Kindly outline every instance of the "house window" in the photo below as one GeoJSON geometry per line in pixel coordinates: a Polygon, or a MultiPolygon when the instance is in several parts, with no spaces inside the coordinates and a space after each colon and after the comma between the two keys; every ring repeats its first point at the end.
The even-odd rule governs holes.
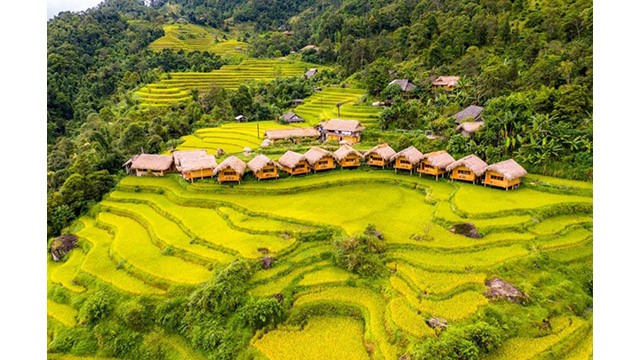
{"type": "Polygon", "coordinates": [[[328,161],[326,160],[321,160],[323,161],[319,161],[319,165],[322,166],[327,165],[328,163],[328,161]]]}
{"type": "Polygon", "coordinates": [[[400,160],[400,164],[405,165],[410,165],[410,162],[406,160],[400,160]]]}
{"type": "Polygon", "coordinates": [[[296,170],[300,169],[305,168],[305,165],[303,164],[297,164],[294,168],[294,170],[296,170]]]}
{"type": "Polygon", "coordinates": [[[501,176],[492,175],[490,176],[491,180],[503,181],[505,179],[501,176]]]}
{"type": "Polygon", "coordinates": [[[470,175],[471,173],[470,171],[466,170],[458,170],[458,174],[461,175],[470,175]]]}
{"type": "Polygon", "coordinates": [[[231,171],[224,171],[223,174],[227,176],[231,176],[235,175],[235,172],[231,171]]]}
{"type": "Polygon", "coordinates": [[[426,169],[433,169],[434,167],[432,165],[428,164],[423,164],[423,168],[426,169]]]}

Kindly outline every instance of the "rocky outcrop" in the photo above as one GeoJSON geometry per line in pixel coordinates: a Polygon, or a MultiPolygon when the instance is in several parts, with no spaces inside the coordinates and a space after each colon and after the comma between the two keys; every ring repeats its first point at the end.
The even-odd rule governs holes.
{"type": "Polygon", "coordinates": [[[477,229],[474,224],[470,223],[460,223],[452,226],[449,230],[450,232],[477,239],[477,238],[481,238],[481,236],[478,232],[477,229]]]}
{"type": "Polygon", "coordinates": [[[54,261],[60,261],[64,256],[66,254],[77,246],[78,237],[69,233],[68,235],[62,235],[58,237],[53,240],[50,246],[50,252],[52,257],[54,261]]]}
{"type": "Polygon", "coordinates": [[[511,284],[497,277],[490,279],[484,283],[490,288],[483,294],[487,297],[494,300],[499,299],[506,299],[509,301],[516,303],[523,303],[529,298],[525,293],[521,291],[511,284]]]}

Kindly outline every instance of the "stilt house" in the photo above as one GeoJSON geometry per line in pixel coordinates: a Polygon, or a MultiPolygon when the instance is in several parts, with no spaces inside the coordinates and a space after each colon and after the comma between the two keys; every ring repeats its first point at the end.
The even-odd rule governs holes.
{"type": "Polygon", "coordinates": [[[227,158],[217,166],[214,170],[214,175],[217,175],[219,183],[226,182],[236,182],[240,183],[246,169],[246,163],[238,158],[232,155],[227,158]]]}
{"type": "Polygon", "coordinates": [[[372,166],[385,168],[390,162],[392,157],[396,154],[395,150],[388,145],[389,144],[384,143],[376,146],[364,153],[365,158],[368,165],[372,166]]]}
{"type": "Polygon", "coordinates": [[[259,154],[251,160],[249,161],[247,165],[252,172],[255,178],[259,180],[270,179],[279,177],[278,170],[275,162],[271,159],[263,154],[259,154]]]}
{"type": "Polygon", "coordinates": [[[521,181],[521,178],[527,175],[527,171],[513,159],[502,161],[491,165],[486,168],[484,180],[484,185],[497,186],[507,190],[511,188],[512,189],[520,185],[521,181]]]}
{"type": "Polygon", "coordinates": [[[174,151],[172,154],[175,167],[178,172],[180,172],[183,178],[192,182],[195,179],[209,177],[214,178],[213,172],[217,165],[215,156],[207,154],[206,150],[189,150],[187,151],[174,151]]]}
{"type": "Polygon", "coordinates": [[[477,180],[481,178],[487,168],[488,164],[475,155],[469,155],[450,164],[446,168],[447,171],[451,172],[450,177],[453,180],[461,180],[476,183],[477,180]]]}
{"type": "Polygon", "coordinates": [[[303,155],[309,164],[310,168],[315,172],[323,170],[334,170],[335,166],[334,160],[331,152],[326,150],[319,147],[313,146],[303,155]]]}
{"type": "Polygon", "coordinates": [[[435,176],[437,181],[439,176],[445,175],[447,166],[455,161],[453,157],[445,151],[441,150],[424,154],[418,166],[417,170],[420,174],[420,176],[423,174],[431,175],[435,176]]]}
{"type": "Polygon", "coordinates": [[[340,164],[341,168],[354,168],[360,166],[361,161],[364,157],[360,152],[348,145],[343,145],[333,153],[334,159],[340,164]]]}
{"type": "Polygon", "coordinates": [[[395,154],[391,159],[394,163],[394,167],[397,173],[398,169],[410,171],[411,174],[413,170],[422,160],[423,154],[413,146],[411,146],[395,154]]]}
{"type": "Polygon", "coordinates": [[[283,156],[279,158],[277,164],[280,169],[281,170],[291,175],[308,174],[310,170],[309,169],[309,162],[305,159],[304,155],[288,150],[283,156]]]}

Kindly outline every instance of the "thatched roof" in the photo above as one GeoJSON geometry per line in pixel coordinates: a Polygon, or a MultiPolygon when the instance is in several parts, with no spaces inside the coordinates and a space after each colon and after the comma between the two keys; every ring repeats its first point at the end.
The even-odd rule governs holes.
{"type": "Polygon", "coordinates": [[[214,169],[213,173],[215,176],[219,172],[227,168],[231,168],[237,173],[244,174],[246,167],[246,163],[240,159],[234,156],[229,156],[214,169]]]}
{"type": "Polygon", "coordinates": [[[290,168],[294,168],[300,161],[305,160],[305,156],[302,154],[288,150],[286,153],[281,156],[278,160],[278,164],[290,168]]]}
{"type": "Polygon", "coordinates": [[[396,153],[390,160],[394,160],[402,156],[403,157],[407,158],[411,164],[415,165],[417,164],[422,160],[423,154],[413,146],[411,146],[401,151],[396,153]]]}
{"type": "Polygon", "coordinates": [[[182,161],[182,165],[179,171],[184,172],[188,172],[201,170],[206,169],[210,169],[215,170],[217,163],[214,155],[208,155],[206,157],[192,158],[186,159],[182,161]]]}
{"type": "Polygon", "coordinates": [[[355,120],[331,119],[328,121],[322,122],[317,125],[324,130],[333,131],[346,131],[355,132],[364,130],[365,128],[359,121],[355,120]]]}
{"type": "Polygon", "coordinates": [[[317,73],[317,69],[313,68],[311,69],[309,69],[306,73],[305,71],[305,76],[308,78],[312,77],[317,73]]]}
{"type": "Polygon", "coordinates": [[[267,130],[265,134],[268,139],[275,140],[304,137],[319,137],[320,133],[314,128],[296,128],[292,129],[267,130]]]}
{"type": "Polygon", "coordinates": [[[504,176],[508,180],[510,181],[514,179],[526,176],[528,174],[526,170],[513,159],[509,159],[491,165],[487,167],[485,171],[494,171],[504,176]]]}
{"type": "Polygon", "coordinates": [[[440,76],[435,80],[431,83],[435,86],[452,86],[450,87],[456,86],[460,77],[458,76],[440,76]]]}
{"type": "Polygon", "coordinates": [[[315,45],[311,44],[309,45],[307,45],[300,49],[300,51],[304,51],[311,50],[319,51],[319,47],[315,45]]]}
{"type": "Polygon", "coordinates": [[[173,162],[173,158],[172,156],[152,154],[139,154],[130,159],[131,169],[138,169],[158,171],[165,171],[171,168],[173,162]]]}
{"type": "Polygon", "coordinates": [[[310,148],[306,153],[305,151],[304,158],[310,163],[308,164],[313,165],[319,160],[323,157],[326,156],[332,157],[332,156],[331,152],[316,146],[310,148]]]}
{"type": "Polygon", "coordinates": [[[383,144],[378,145],[364,153],[365,157],[370,155],[374,153],[378,155],[386,161],[388,161],[396,154],[395,150],[388,145],[388,144],[385,143],[383,144]]]}
{"type": "Polygon", "coordinates": [[[475,105],[471,105],[459,112],[453,115],[457,124],[462,123],[465,119],[471,118],[475,121],[482,121],[481,114],[484,109],[484,107],[479,106],[475,105]]]}
{"type": "Polygon", "coordinates": [[[333,157],[337,160],[340,161],[350,154],[354,154],[361,158],[365,157],[361,154],[361,153],[350,146],[348,145],[342,145],[333,153],[333,157]]]}
{"type": "Polygon", "coordinates": [[[484,122],[482,121],[475,121],[473,122],[469,122],[463,123],[460,125],[456,127],[456,130],[461,132],[462,134],[463,135],[468,136],[473,133],[474,133],[484,126],[484,122]]]}
{"type": "Polygon", "coordinates": [[[395,84],[399,86],[403,92],[411,91],[415,89],[417,85],[412,84],[408,79],[396,79],[391,82],[387,85],[393,85],[395,84]]]}
{"type": "Polygon", "coordinates": [[[445,170],[450,171],[460,166],[464,166],[468,168],[473,171],[476,176],[481,176],[485,171],[488,165],[488,164],[475,155],[472,154],[467,156],[452,163],[447,166],[445,170]]]}
{"type": "Polygon", "coordinates": [[[173,161],[178,171],[191,171],[198,170],[211,167],[211,168],[215,168],[217,165],[214,155],[208,155],[206,150],[177,150],[172,152],[173,161]],[[187,167],[191,169],[195,166],[196,167],[200,166],[201,165],[203,166],[192,170],[186,170],[183,168],[187,167]],[[196,160],[198,159],[206,159],[204,160],[196,160]]]}
{"type": "Polygon", "coordinates": [[[444,169],[450,164],[454,162],[455,160],[451,155],[444,150],[432,152],[423,155],[422,159],[425,160],[425,159],[433,166],[440,169],[444,169]]]}
{"type": "Polygon", "coordinates": [[[257,172],[264,168],[267,164],[272,164],[276,165],[274,161],[268,157],[262,154],[259,154],[247,163],[247,165],[252,172],[257,172]]]}

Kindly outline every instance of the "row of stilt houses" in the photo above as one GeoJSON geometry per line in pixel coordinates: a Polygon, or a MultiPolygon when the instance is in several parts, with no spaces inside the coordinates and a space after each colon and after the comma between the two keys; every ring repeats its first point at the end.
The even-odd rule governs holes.
{"type": "Polygon", "coordinates": [[[451,181],[463,181],[499,187],[507,190],[517,188],[528,172],[514,160],[510,159],[489,165],[474,154],[456,160],[444,150],[422,154],[419,150],[412,146],[397,152],[386,144],[379,145],[363,153],[345,144],[334,152],[318,147],[313,147],[303,154],[289,150],[276,161],[262,154],[257,155],[247,163],[235,156],[229,156],[218,165],[213,155],[208,155],[205,150],[175,151],[170,156],[166,155],[141,154],[133,157],[125,165],[128,173],[134,173],[138,176],[162,176],[169,172],[179,172],[184,179],[191,181],[200,178],[217,178],[219,182],[240,182],[248,169],[256,179],[261,180],[278,178],[282,172],[292,176],[308,174],[313,172],[333,170],[338,166],[342,168],[357,168],[363,163],[371,167],[384,168],[394,168],[396,172],[401,171],[429,175],[438,179],[448,176],[451,181]]]}

